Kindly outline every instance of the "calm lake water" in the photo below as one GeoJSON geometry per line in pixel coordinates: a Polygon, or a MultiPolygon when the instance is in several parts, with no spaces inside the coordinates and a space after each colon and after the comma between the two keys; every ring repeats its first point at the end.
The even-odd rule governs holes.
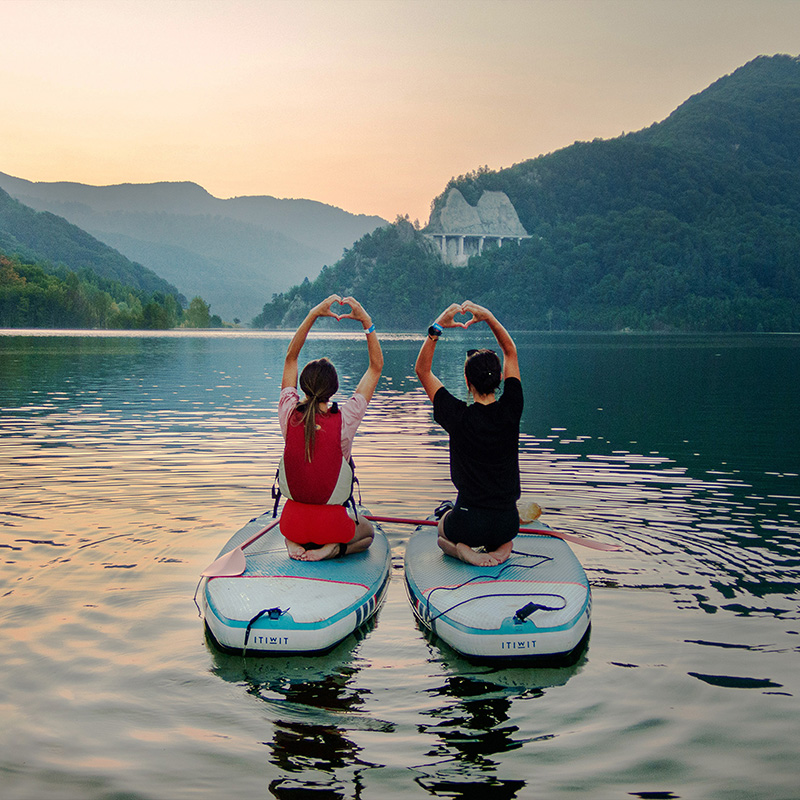
{"type": "MultiPolygon", "coordinates": [[[[550,525],[619,544],[618,553],[574,548],[589,576],[595,597],[589,649],[577,665],[564,669],[476,667],[425,637],[415,624],[401,581],[408,526],[386,526],[395,566],[388,598],[371,630],[322,657],[259,659],[221,655],[209,645],[192,599],[199,574],[233,532],[270,505],[269,492],[281,449],[276,409],[287,334],[253,333],[122,335],[0,332],[0,556],[0,720],[0,795],[5,799],[325,798],[657,798],[795,800],[800,796],[797,750],[800,739],[800,399],[800,336],[518,335],[526,399],[521,446],[524,496],[539,502],[550,525]]],[[[364,504],[377,514],[420,517],[454,494],[448,478],[446,441],[412,372],[421,336],[382,335],[387,367],[354,446],[364,504]]],[[[352,391],[367,362],[363,333],[314,335],[303,352],[304,360],[328,354],[339,368],[343,392],[352,391]]],[[[464,350],[489,341],[478,327],[445,334],[434,367],[447,386],[460,391],[464,350]]]]}

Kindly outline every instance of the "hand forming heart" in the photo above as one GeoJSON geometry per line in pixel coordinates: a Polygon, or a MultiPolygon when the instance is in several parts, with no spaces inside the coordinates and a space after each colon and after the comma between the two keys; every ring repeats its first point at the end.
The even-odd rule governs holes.
{"type": "Polygon", "coordinates": [[[353,310],[349,303],[347,303],[343,301],[333,301],[330,308],[329,308],[331,315],[339,321],[348,318],[352,318],[353,310]],[[347,308],[347,313],[336,313],[333,309],[333,305],[339,306],[339,310],[347,308]]]}
{"type": "Polygon", "coordinates": [[[455,325],[460,327],[467,328],[471,325],[478,321],[475,318],[472,311],[466,310],[460,310],[455,313],[452,321],[455,325]],[[455,317],[457,315],[469,316],[467,320],[456,320],[455,317]]]}
{"type": "Polygon", "coordinates": [[[471,305],[468,301],[462,304],[453,303],[441,314],[437,321],[441,326],[449,328],[456,327],[466,328],[480,320],[475,318],[473,310],[468,306],[471,305]],[[456,315],[468,316],[467,320],[455,320],[456,315]]]}
{"type": "Polygon", "coordinates": [[[458,313],[472,315],[466,322],[463,327],[468,327],[473,324],[481,322],[489,322],[493,317],[492,313],[486,308],[468,300],[463,302],[458,307],[458,313]]]}
{"type": "Polygon", "coordinates": [[[313,317],[332,317],[339,321],[345,319],[352,319],[361,321],[366,328],[370,322],[370,318],[361,305],[354,297],[350,296],[342,297],[334,293],[320,303],[310,312],[313,317]]]}

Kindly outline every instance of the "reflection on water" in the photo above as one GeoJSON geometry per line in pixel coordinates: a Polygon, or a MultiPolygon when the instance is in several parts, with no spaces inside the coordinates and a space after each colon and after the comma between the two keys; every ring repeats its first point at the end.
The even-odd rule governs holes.
{"type": "MultiPolygon", "coordinates": [[[[215,663],[214,672],[222,679],[242,686],[248,694],[263,703],[271,723],[273,737],[264,743],[270,750],[269,761],[285,776],[271,781],[268,788],[274,797],[293,798],[299,792],[333,798],[351,797],[348,785],[359,786],[359,774],[366,768],[378,766],[363,760],[363,749],[354,742],[349,731],[368,731],[390,734],[396,729],[394,723],[371,716],[364,708],[367,690],[358,686],[358,674],[365,666],[355,655],[355,641],[350,639],[329,653],[312,659],[299,657],[246,658],[221,652],[208,642],[215,663]]],[[[359,631],[356,639],[360,640],[374,627],[374,623],[359,631]]]]}
{"type": "Polygon", "coordinates": [[[413,767],[419,774],[415,780],[432,796],[476,798],[490,792],[491,797],[511,798],[527,796],[519,793],[529,782],[524,779],[504,780],[503,766],[511,752],[551,740],[555,733],[531,728],[530,721],[535,714],[535,702],[543,699],[551,688],[565,686],[571,678],[580,672],[586,660],[586,653],[574,665],[555,668],[474,666],[443,644],[439,659],[443,672],[441,682],[426,689],[426,706],[420,709],[419,732],[428,737],[423,744],[426,760],[413,767]],[[518,708],[526,707],[525,721],[519,719],[518,708]]]}
{"type": "MultiPolygon", "coordinates": [[[[432,719],[430,724],[422,727],[422,732],[436,737],[440,741],[428,753],[432,757],[448,758],[455,751],[455,759],[462,769],[466,765],[478,771],[484,771],[499,764],[492,757],[521,747],[524,743],[518,727],[509,723],[511,700],[497,685],[473,678],[449,677],[444,685],[428,690],[431,697],[440,701],[428,713],[432,719]],[[453,698],[457,699],[455,703],[447,702],[453,698]]],[[[537,688],[536,695],[540,696],[542,692],[537,688]]]]}
{"type": "MultiPolygon", "coordinates": [[[[274,797],[318,796],[337,798],[358,797],[370,770],[380,770],[382,765],[369,760],[365,748],[356,742],[359,732],[392,735],[402,731],[403,724],[380,718],[370,711],[370,693],[361,683],[362,671],[373,666],[359,656],[358,642],[369,636],[375,623],[329,653],[313,659],[298,657],[244,657],[221,652],[208,640],[215,674],[263,703],[273,734],[264,744],[270,749],[269,761],[288,777],[277,778],[268,785],[274,797]]],[[[514,721],[513,704],[544,697],[547,688],[564,686],[582,668],[586,658],[568,668],[499,668],[474,666],[451,651],[439,655],[443,670],[442,683],[423,690],[424,700],[416,710],[415,731],[422,736],[424,762],[406,766],[417,784],[432,796],[475,798],[479,789],[491,789],[492,796],[514,798],[527,783],[523,780],[502,780],[496,776],[505,755],[531,742],[546,742],[555,734],[526,735],[514,721]]]]}
{"type": "MultiPolygon", "coordinates": [[[[262,659],[228,656],[207,645],[191,599],[199,572],[237,528],[264,510],[282,445],[275,417],[286,334],[176,335],[0,336],[0,598],[3,797],[186,798],[236,791],[248,796],[391,797],[497,797],[652,796],[788,800],[795,797],[799,636],[800,503],[798,402],[800,336],[703,337],[520,335],[526,405],[521,442],[524,494],[540,503],[552,527],[621,544],[615,554],[575,548],[593,584],[593,640],[579,663],[566,670],[476,667],[426,637],[415,624],[402,587],[402,562],[409,526],[386,526],[394,561],[389,595],[372,628],[322,658],[262,659]]],[[[386,369],[354,447],[365,506],[386,516],[421,517],[452,495],[446,441],[412,372],[420,337],[385,336],[386,369]]],[[[343,394],[352,391],[366,364],[362,334],[312,337],[303,356],[331,355],[339,370],[343,394]]],[[[449,335],[439,346],[434,370],[461,395],[463,350],[485,341],[474,328],[449,335]]]]}

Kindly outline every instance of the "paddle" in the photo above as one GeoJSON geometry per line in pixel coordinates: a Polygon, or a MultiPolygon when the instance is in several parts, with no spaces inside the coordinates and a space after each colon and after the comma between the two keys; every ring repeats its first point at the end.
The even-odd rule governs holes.
{"type": "MultiPolygon", "coordinates": [[[[238,546],[219,557],[201,572],[201,577],[235,577],[240,575],[246,570],[246,560],[243,550],[277,525],[280,520],[275,520],[238,546]]],[[[616,551],[621,549],[619,546],[596,541],[569,534],[556,531],[549,529],[520,527],[519,533],[547,535],[589,548],[604,551],[616,551]]],[[[391,517],[372,515],[364,515],[366,519],[376,522],[403,524],[410,524],[418,526],[438,526],[438,520],[391,517]]]]}
{"type": "Polygon", "coordinates": [[[204,577],[235,577],[241,575],[246,567],[246,560],[243,550],[278,524],[280,520],[275,520],[235,548],[219,557],[213,562],[200,574],[204,577]]]}
{"type": "MultiPolygon", "coordinates": [[[[606,551],[612,551],[621,550],[619,546],[596,541],[569,534],[548,529],[520,527],[519,533],[538,534],[551,536],[592,549],[606,551]]],[[[438,520],[401,518],[365,515],[366,519],[376,522],[380,522],[406,524],[434,526],[438,526],[438,520]]]]}

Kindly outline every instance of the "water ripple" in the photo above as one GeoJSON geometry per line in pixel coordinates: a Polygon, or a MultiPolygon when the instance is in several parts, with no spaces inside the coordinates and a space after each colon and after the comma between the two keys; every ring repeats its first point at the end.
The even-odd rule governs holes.
{"type": "MultiPolygon", "coordinates": [[[[619,544],[613,554],[575,547],[594,587],[593,632],[583,661],[565,670],[492,669],[469,664],[416,628],[404,594],[401,562],[411,526],[386,526],[394,560],[388,599],[372,629],[320,659],[242,660],[208,648],[191,600],[199,572],[233,531],[265,509],[282,445],[275,418],[281,360],[289,336],[92,336],[0,341],[0,407],[3,480],[0,486],[0,616],[5,644],[0,664],[4,791],[11,797],[191,797],[235,789],[249,794],[327,792],[343,797],[467,793],[472,783],[512,798],[539,795],[734,796],[737,791],[771,800],[794,796],[799,644],[800,489],[797,468],[796,352],[785,344],[766,350],[728,340],[708,344],[720,358],[709,356],[702,341],[520,338],[527,406],[520,443],[523,491],[554,528],[619,544]]],[[[448,444],[412,371],[420,337],[387,338],[385,376],[358,435],[354,452],[365,506],[388,516],[418,518],[455,493],[449,478],[448,444]]],[[[310,358],[334,350],[345,396],[363,371],[363,337],[316,338],[308,344],[310,358]]],[[[439,345],[443,380],[459,387],[465,336],[439,345]]]]}

